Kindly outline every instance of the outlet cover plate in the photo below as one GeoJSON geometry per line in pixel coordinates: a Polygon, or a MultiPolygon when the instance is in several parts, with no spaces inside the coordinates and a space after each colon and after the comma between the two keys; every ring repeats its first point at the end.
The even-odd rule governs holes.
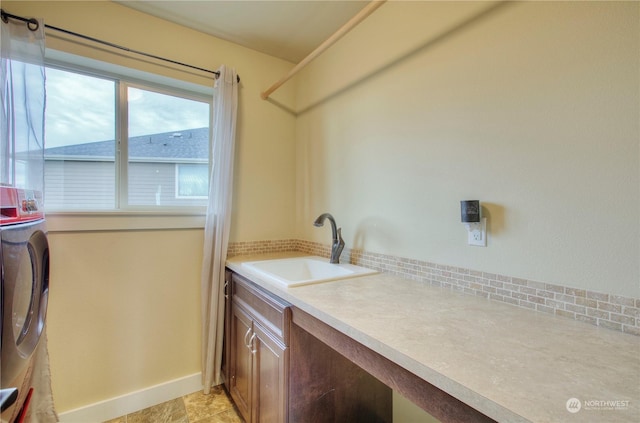
{"type": "Polygon", "coordinates": [[[486,222],[486,218],[481,218],[481,222],[476,224],[468,230],[468,245],[475,246],[479,246],[486,247],[487,245],[486,222]]]}

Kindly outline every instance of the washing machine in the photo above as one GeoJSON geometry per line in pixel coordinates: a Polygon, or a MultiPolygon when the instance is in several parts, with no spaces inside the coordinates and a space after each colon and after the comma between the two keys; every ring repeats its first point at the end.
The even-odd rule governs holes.
{"type": "Polygon", "coordinates": [[[31,378],[33,358],[45,326],[49,287],[49,250],[44,215],[40,208],[42,196],[39,192],[4,186],[0,186],[0,210],[1,320],[1,336],[0,393],[1,419],[2,423],[18,423],[24,420],[32,393],[31,378]]]}

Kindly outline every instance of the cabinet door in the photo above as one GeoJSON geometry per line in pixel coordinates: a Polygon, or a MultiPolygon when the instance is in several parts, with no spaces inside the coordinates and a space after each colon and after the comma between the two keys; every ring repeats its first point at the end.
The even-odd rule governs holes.
{"type": "Polygon", "coordinates": [[[257,322],[254,321],[253,331],[255,335],[253,349],[255,353],[255,366],[254,371],[256,388],[253,407],[254,423],[284,423],[286,412],[286,387],[288,359],[288,349],[277,340],[257,322]]]}
{"type": "Polygon", "coordinates": [[[252,334],[252,321],[249,315],[240,307],[232,303],[231,322],[231,339],[230,370],[231,374],[230,383],[230,393],[234,401],[246,422],[251,422],[251,409],[253,388],[252,384],[253,364],[253,355],[249,344],[252,334]]]}
{"type": "Polygon", "coordinates": [[[225,273],[225,283],[224,290],[225,302],[223,348],[223,353],[221,371],[224,384],[227,391],[231,391],[230,382],[230,371],[231,339],[231,296],[230,294],[231,290],[232,272],[228,270],[225,273]]]}

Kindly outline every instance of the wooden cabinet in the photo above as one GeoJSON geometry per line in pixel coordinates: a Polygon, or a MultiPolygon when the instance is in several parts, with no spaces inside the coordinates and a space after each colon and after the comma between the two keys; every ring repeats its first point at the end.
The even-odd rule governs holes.
{"type": "Polygon", "coordinates": [[[273,296],[236,274],[231,274],[231,299],[229,305],[227,341],[228,372],[227,387],[239,410],[247,423],[270,422],[286,422],[286,399],[288,372],[290,309],[289,304],[273,296]]]}

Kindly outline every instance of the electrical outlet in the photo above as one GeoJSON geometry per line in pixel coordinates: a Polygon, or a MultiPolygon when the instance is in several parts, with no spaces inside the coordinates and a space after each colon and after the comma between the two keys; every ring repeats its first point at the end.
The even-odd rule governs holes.
{"type": "Polygon", "coordinates": [[[486,236],[486,218],[482,218],[479,224],[468,231],[468,245],[477,246],[481,246],[486,247],[487,243],[486,236]]]}

